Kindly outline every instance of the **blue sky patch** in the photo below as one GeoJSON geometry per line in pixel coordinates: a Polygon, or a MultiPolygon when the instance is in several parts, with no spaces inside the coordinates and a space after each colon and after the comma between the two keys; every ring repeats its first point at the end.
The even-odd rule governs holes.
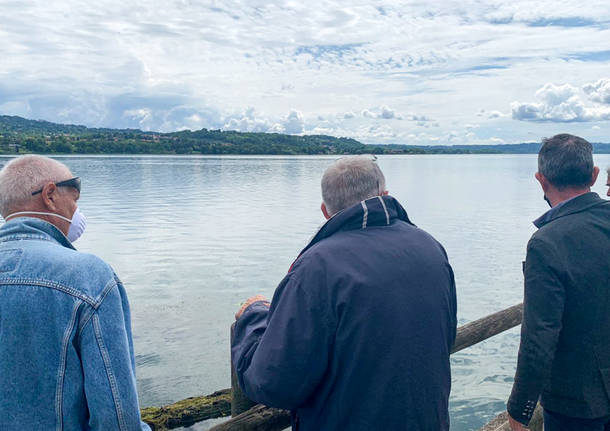
{"type": "Polygon", "coordinates": [[[563,59],[570,59],[583,61],[588,62],[606,62],[610,61],[610,50],[606,50],[604,51],[584,52],[576,54],[571,54],[563,59]]]}
{"type": "Polygon", "coordinates": [[[564,17],[562,18],[540,18],[534,21],[528,22],[527,25],[533,27],[585,27],[600,24],[592,19],[580,17],[564,17]]]}

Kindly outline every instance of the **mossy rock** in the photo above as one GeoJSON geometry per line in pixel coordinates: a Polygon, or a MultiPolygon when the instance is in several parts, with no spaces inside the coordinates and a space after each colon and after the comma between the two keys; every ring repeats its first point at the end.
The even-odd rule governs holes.
{"type": "Polygon", "coordinates": [[[231,411],[231,397],[229,389],[225,389],[207,396],[191,397],[166,406],[158,407],[148,407],[141,410],[141,414],[142,420],[148,424],[155,431],[161,431],[190,426],[198,422],[213,418],[229,416],[231,411]]]}

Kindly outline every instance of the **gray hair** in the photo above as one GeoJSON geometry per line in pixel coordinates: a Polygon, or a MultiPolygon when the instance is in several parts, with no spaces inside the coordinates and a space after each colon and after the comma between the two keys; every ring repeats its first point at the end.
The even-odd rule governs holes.
{"type": "Polygon", "coordinates": [[[57,161],[47,157],[36,155],[26,155],[10,160],[0,171],[0,212],[3,217],[21,208],[34,198],[31,193],[43,187],[47,183],[65,180],[71,176],[70,170],[63,164],[57,161]]]}
{"type": "Polygon", "coordinates": [[[376,162],[376,157],[368,156],[355,156],[343,157],[327,168],[322,178],[321,184],[323,201],[330,215],[333,215],[342,210],[369,198],[380,195],[385,191],[385,177],[376,162]]]}
{"type": "Polygon", "coordinates": [[[554,186],[560,190],[571,187],[589,187],[591,183],[594,166],[592,152],[592,145],[587,141],[582,138],[568,134],[560,134],[543,140],[543,144],[538,156],[538,171],[554,186]]]}

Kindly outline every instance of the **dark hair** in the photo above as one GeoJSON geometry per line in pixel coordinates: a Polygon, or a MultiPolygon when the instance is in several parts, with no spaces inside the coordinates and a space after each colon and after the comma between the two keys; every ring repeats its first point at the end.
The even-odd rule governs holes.
{"type": "Polygon", "coordinates": [[[559,134],[550,138],[546,138],[542,140],[543,145],[538,155],[538,171],[554,186],[560,190],[571,187],[587,187],[591,185],[592,175],[594,167],[592,153],[592,145],[587,141],[582,138],[568,134],[559,134]]]}

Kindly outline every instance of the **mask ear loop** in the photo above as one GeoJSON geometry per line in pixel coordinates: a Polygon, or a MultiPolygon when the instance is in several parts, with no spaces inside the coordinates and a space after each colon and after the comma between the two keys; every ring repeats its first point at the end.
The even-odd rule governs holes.
{"type": "Polygon", "coordinates": [[[45,212],[25,211],[21,211],[23,212],[17,212],[10,214],[4,218],[6,222],[10,218],[20,215],[25,215],[29,214],[38,215],[43,215],[54,216],[62,219],[72,224],[72,220],[58,214],[45,212]]]}

